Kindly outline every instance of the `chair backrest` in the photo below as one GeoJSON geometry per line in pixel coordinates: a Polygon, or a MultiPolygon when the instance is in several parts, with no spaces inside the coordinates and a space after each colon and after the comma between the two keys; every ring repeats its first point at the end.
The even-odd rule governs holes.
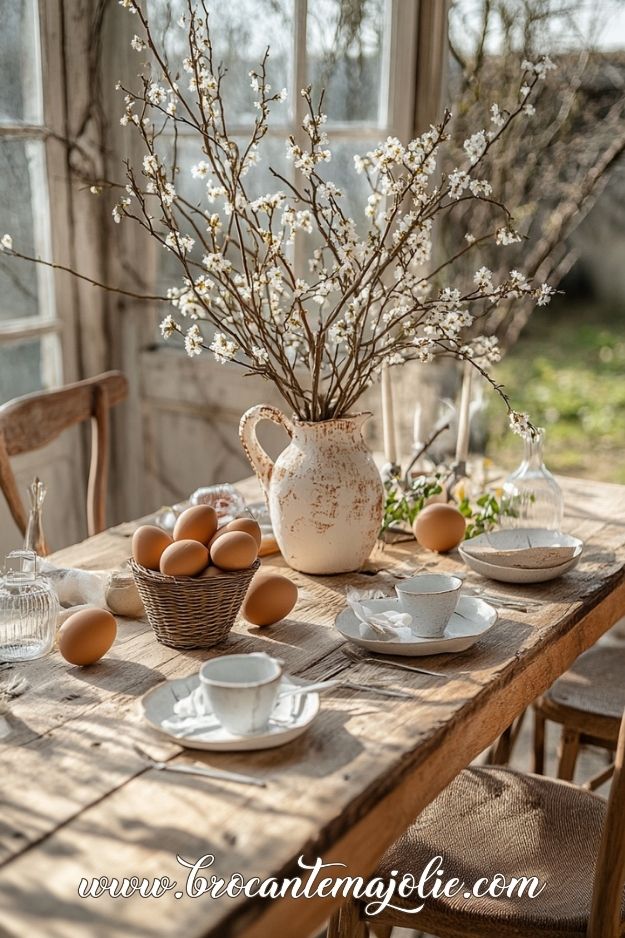
{"type": "Polygon", "coordinates": [[[596,866],[591,913],[588,929],[588,938],[618,938],[622,934],[621,913],[625,880],[625,713],[621,723],[615,761],[615,770],[612,780],[607,812],[596,866]]]}
{"type": "Polygon", "coordinates": [[[26,533],[27,517],[9,458],[44,447],[58,437],[66,429],[89,418],[92,423],[92,445],[87,497],[87,518],[89,536],[104,529],[108,465],[109,409],[126,398],[128,393],[128,382],[124,375],[115,370],[58,389],[32,393],[12,400],[0,406],[0,488],[3,492],[14,520],[22,534],[26,533]]]}

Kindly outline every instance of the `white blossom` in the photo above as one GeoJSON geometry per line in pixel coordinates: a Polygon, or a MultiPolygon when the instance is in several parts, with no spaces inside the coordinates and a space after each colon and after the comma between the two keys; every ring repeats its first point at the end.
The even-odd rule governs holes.
{"type": "Polygon", "coordinates": [[[267,362],[269,358],[269,354],[267,350],[258,346],[253,346],[251,351],[254,359],[260,364],[267,362]]]}
{"type": "Polygon", "coordinates": [[[163,337],[167,339],[171,337],[177,330],[177,325],[171,314],[169,314],[164,318],[160,324],[160,330],[163,337]]]}
{"type": "Polygon", "coordinates": [[[129,205],[131,201],[130,198],[123,197],[113,208],[112,211],[112,216],[116,224],[119,224],[121,222],[121,218],[124,213],[125,207],[129,205]]]}
{"type": "Polygon", "coordinates": [[[135,34],[132,39],[130,44],[132,48],[136,51],[143,51],[146,47],[146,42],[142,38],[135,34]]]}
{"type": "Polygon", "coordinates": [[[527,413],[523,413],[511,411],[509,415],[509,425],[512,432],[524,438],[532,437],[532,427],[527,413]]]}
{"type": "Polygon", "coordinates": [[[476,197],[482,197],[480,196],[489,197],[492,193],[492,185],[486,180],[482,180],[472,179],[469,185],[469,188],[472,194],[476,197]]]}
{"type": "Polygon", "coordinates": [[[496,233],[496,243],[500,245],[507,245],[519,242],[522,240],[520,235],[516,232],[506,227],[500,227],[496,233]]]}
{"type": "Polygon", "coordinates": [[[213,351],[215,359],[220,363],[225,363],[235,357],[238,350],[236,343],[232,340],[227,338],[225,334],[217,332],[210,346],[210,350],[213,351]]]}
{"type": "Polygon", "coordinates": [[[495,364],[501,360],[501,352],[497,336],[478,336],[468,345],[463,346],[460,351],[464,357],[473,361],[477,364],[483,367],[490,364],[495,364]]]}
{"type": "Polygon", "coordinates": [[[203,338],[199,327],[196,322],[187,331],[184,342],[185,349],[189,357],[191,357],[201,354],[203,343],[203,338]]]}
{"type": "Polygon", "coordinates": [[[211,273],[226,273],[232,269],[232,265],[230,261],[225,258],[221,252],[215,252],[204,255],[202,262],[203,266],[211,273]]]}
{"type": "Polygon", "coordinates": [[[156,82],[151,82],[146,91],[145,95],[148,102],[155,106],[159,106],[166,100],[167,96],[165,89],[156,82]]]}
{"type": "Polygon", "coordinates": [[[493,103],[490,109],[491,117],[491,121],[497,128],[501,128],[505,123],[505,115],[501,112],[497,103],[493,103]]]}
{"type": "Polygon", "coordinates": [[[549,304],[552,296],[556,293],[555,289],[547,284],[542,284],[534,295],[535,295],[538,306],[544,306],[549,304]]]}
{"type": "Polygon", "coordinates": [[[556,66],[548,56],[544,56],[539,63],[534,64],[534,71],[539,79],[544,80],[546,77],[547,72],[556,68],[556,66]]]}
{"type": "Polygon", "coordinates": [[[191,173],[193,178],[197,178],[202,179],[206,177],[210,171],[210,165],[205,161],[203,160],[196,164],[191,167],[191,173]]]}
{"type": "Polygon", "coordinates": [[[181,254],[185,254],[192,250],[195,243],[194,239],[189,236],[182,235],[180,232],[174,229],[168,233],[165,239],[165,244],[169,249],[177,247],[181,254]]]}
{"type": "Polygon", "coordinates": [[[463,147],[470,161],[471,165],[475,165],[479,160],[483,154],[487,145],[485,130],[480,130],[465,141],[463,147]]]}
{"type": "Polygon", "coordinates": [[[159,162],[156,154],[146,154],[143,159],[143,172],[149,176],[156,176],[159,169],[159,162]]]}
{"type": "Polygon", "coordinates": [[[477,288],[484,291],[490,291],[492,288],[492,272],[487,267],[483,266],[474,273],[473,282],[477,288]]]}
{"type": "Polygon", "coordinates": [[[459,199],[469,185],[470,181],[470,178],[466,170],[456,169],[449,173],[448,180],[450,197],[454,199],[459,199]]]}
{"type": "Polygon", "coordinates": [[[5,233],[0,240],[0,252],[3,252],[5,250],[9,250],[9,251],[13,249],[13,240],[11,234],[5,233]]]}

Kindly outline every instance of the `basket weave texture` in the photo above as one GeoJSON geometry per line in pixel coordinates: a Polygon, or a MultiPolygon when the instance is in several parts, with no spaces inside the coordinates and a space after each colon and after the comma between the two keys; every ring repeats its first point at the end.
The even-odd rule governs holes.
{"type": "Polygon", "coordinates": [[[210,578],[176,577],[166,576],[141,566],[131,559],[130,564],[139,593],[144,604],[148,620],[159,642],[176,649],[208,648],[218,644],[229,633],[233,626],[251,581],[260,564],[258,560],[249,568],[240,571],[226,572],[219,576],[210,578]]]}

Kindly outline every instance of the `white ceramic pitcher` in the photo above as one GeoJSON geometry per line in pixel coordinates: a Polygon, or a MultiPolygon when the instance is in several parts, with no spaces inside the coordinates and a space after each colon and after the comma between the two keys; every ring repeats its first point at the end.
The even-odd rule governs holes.
{"type": "Polygon", "coordinates": [[[318,422],[290,420],[277,408],[267,405],[257,405],[242,416],[239,433],[244,449],[263,487],[277,541],[285,560],[295,569],[312,574],[333,574],[354,571],[365,563],[374,545],[382,523],[384,491],[379,472],[363,438],[362,427],[371,414],[364,413],[318,422]],[[292,441],[274,463],[259,443],[255,429],[261,420],[270,420],[284,427],[292,441]]]}

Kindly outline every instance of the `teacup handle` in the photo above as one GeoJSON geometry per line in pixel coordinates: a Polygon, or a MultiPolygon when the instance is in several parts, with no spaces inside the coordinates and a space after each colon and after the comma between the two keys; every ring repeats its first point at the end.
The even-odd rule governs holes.
{"type": "Polygon", "coordinates": [[[254,406],[244,413],[241,419],[239,427],[239,435],[244,451],[258,478],[267,497],[269,488],[274,466],[274,463],[259,442],[256,430],[258,423],[263,420],[268,420],[283,427],[291,438],[294,431],[293,424],[278,408],[265,404],[254,406]]]}

